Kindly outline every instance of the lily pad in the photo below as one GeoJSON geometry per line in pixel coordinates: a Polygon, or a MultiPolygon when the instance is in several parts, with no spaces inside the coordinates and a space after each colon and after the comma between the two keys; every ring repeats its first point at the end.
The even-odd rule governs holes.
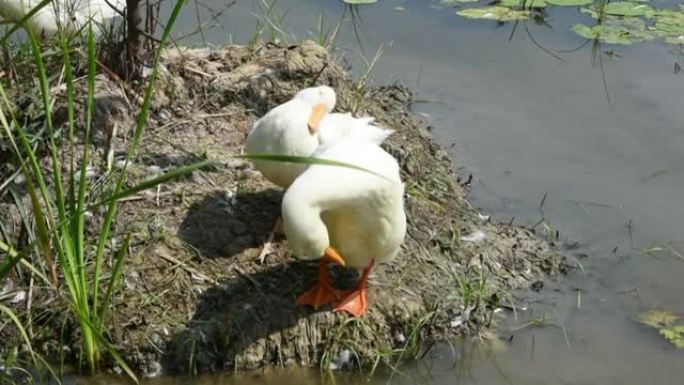
{"type": "Polygon", "coordinates": [[[523,20],[528,18],[530,14],[528,10],[514,10],[507,7],[499,6],[484,6],[486,7],[462,9],[456,12],[457,15],[468,18],[475,19],[485,19],[501,21],[506,21],[523,20]]]}
{"type": "Polygon", "coordinates": [[[608,15],[625,16],[645,16],[654,13],[655,9],[648,5],[633,2],[625,1],[619,1],[606,4],[604,8],[604,13],[608,15]]]}
{"type": "Polygon", "coordinates": [[[501,0],[499,4],[505,7],[515,7],[528,9],[533,8],[542,8],[547,6],[548,2],[547,0],[501,0]]]}
{"type": "Polygon", "coordinates": [[[679,316],[668,311],[658,310],[651,310],[641,314],[640,319],[641,322],[654,328],[658,329],[660,335],[662,336],[676,347],[680,349],[684,349],[684,324],[676,324],[676,322],[680,320],[679,316]]]}
{"type": "Polygon", "coordinates": [[[550,4],[558,6],[580,6],[585,5],[592,4],[593,0],[546,0],[547,3],[550,4]]]}
{"type": "Polygon", "coordinates": [[[622,19],[618,18],[606,18],[603,23],[592,26],[588,26],[583,24],[576,24],[571,28],[574,32],[583,37],[589,39],[597,39],[604,43],[629,45],[636,42],[640,42],[650,40],[654,38],[654,34],[646,29],[645,23],[641,19],[633,18],[622,19]]]}
{"type": "Polygon", "coordinates": [[[441,0],[441,3],[446,4],[450,4],[465,3],[476,2],[480,0],[441,0]]]}
{"type": "Polygon", "coordinates": [[[659,10],[652,16],[655,21],[651,29],[663,35],[680,35],[684,34],[684,12],[671,10],[659,10]]]}

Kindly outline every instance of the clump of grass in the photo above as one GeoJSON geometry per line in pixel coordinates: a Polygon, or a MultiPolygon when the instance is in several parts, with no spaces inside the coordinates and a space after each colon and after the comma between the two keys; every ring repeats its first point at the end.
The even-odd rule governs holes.
{"type": "MultiPolygon", "coordinates": [[[[82,139],[84,145],[77,155],[76,110],[74,70],[72,66],[72,39],[64,35],[57,38],[62,57],[62,71],[66,95],[66,129],[57,129],[53,122],[53,106],[55,101],[50,91],[51,80],[46,69],[43,50],[37,36],[30,28],[26,28],[40,91],[42,113],[47,134],[46,145],[52,171],[46,171],[41,167],[36,147],[31,143],[29,130],[19,119],[4,87],[0,83],[0,130],[18,164],[18,168],[24,179],[30,204],[31,220],[35,226],[34,238],[24,250],[16,251],[8,238],[0,239],[0,251],[8,255],[0,267],[0,279],[4,278],[20,261],[29,265],[33,271],[40,272],[34,265],[44,266],[49,274],[39,274],[50,289],[54,290],[64,299],[71,314],[78,323],[81,339],[81,356],[91,373],[97,371],[105,351],[137,382],[136,376],[109,341],[105,329],[112,298],[120,280],[130,238],[126,237],[114,256],[111,270],[106,275],[103,269],[107,247],[111,242],[111,228],[121,198],[189,173],[207,165],[206,161],[179,168],[129,188],[125,188],[128,162],[134,157],[146,124],[162,50],[185,0],[177,0],[157,48],[152,72],[149,78],[131,142],[126,153],[125,162],[118,175],[110,175],[113,184],[102,200],[93,204],[88,203],[96,187],[87,179],[88,167],[91,159],[90,144],[93,121],[96,67],[96,46],[92,23],[88,23],[85,40],[87,48],[86,60],[87,82],[85,125],[82,139]],[[86,224],[88,211],[99,205],[106,206],[105,215],[96,239],[86,238],[86,224]],[[27,258],[31,251],[39,257],[28,263],[27,258]],[[68,169],[68,175],[61,174],[64,169],[68,169]]],[[[31,354],[35,358],[28,336],[16,313],[12,309],[2,306],[0,311],[15,323],[31,354]]]]}

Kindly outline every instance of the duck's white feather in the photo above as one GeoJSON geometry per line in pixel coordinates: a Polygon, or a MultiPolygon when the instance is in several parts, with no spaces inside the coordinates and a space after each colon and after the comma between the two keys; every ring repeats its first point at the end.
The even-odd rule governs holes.
{"type": "Polygon", "coordinates": [[[404,186],[400,178],[398,164],[394,158],[374,143],[354,137],[341,139],[316,153],[316,157],[352,164],[374,172],[380,176],[368,172],[337,166],[312,165],[290,186],[283,199],[282,210],[285,233],[290,247],[297,256],[306,259],[318,259],[327,247],[332,246],[342,255],[348,267],[357,268],[367,267],[373,261],[384,262],[395,256],[405,235],[406,223],[403,201],[404,186]]]}
{"type": "MultiPolygon", "coordinates": [[[[41,9],[29,20],[29,26],[40,36],[50,36],[56,34],[63,27],[67,33],[74,33],[86,26],[89,19],[94,21],[94,33],[97,35],[106,31],[115,26],[123,20],[122,16],[125,11],[125,0],[55,0],[41,9]]],[[[42,1],[38,0],[0,0],[0,14],[6,21],[18,22],[42,1]]]]}
{"type": "Polygon", "coordinates": [[[373,143],[380,144],[395,131],[394,130],[386,129],[377,126],[373,124],[375,118],[369,117],[354,118],[350,113],[332,113],[325,116],[321,122],[318,137],[320,145],[330,145],[343,138],[348,137],[354,137],[362,140],[366,140],[373,143]]]}
{"type": "MultiPolygon", "coordinates": [[[[324,105],[328,113],[334,108],[336,101],[335,91],[331,88],[326,86],[321,86],[302,89],[289,101],[273,108],[261,118],[255,122],[247,138],[246,149],[247,154],[272,154],[292,156],[309,156],[318,146],[318,139],[316,134],[309,132],[308,121],[316,105],[324,105]]],[[[287,188],[307,166],[303,164],[269,161],[254,161],[256,168],[269,180],[280,187],[287,188]]]]}
{"type": "MultiPolygon", "coordinates": [[[[336,100],[334,90],[326,86],[305,88],[298,92],[293,99],[274,108],[261,118],[255,122],[247,138],[246,153],[251,154],[272,154],[309,157],[320,145],[322,149],[344,138],[354,137],[360,140],[379,144],[394,131],[374,126],[370,117],[354,118],[350,113],[330,113],[335,106],[336,100]],[[308,121],[315,105],[324,104],[328,112],[322,119],[317,132],[311,133],[308,126],[308,121]]],[[[270,181],[284,188],[288,187],[308,166],[304,164],[257,160],[253,162],[257,169],[270,181]]]]}
{"type": "MultiPolygon", "coordinates": [[[[311,113],[312,107],[306,103],[295,98],[270,110],[265,116],[255,122],[251,131],[247,138],[246,150],[247,154],[274,154],[296,156],[309,156],[318,146],[318,141],[316,137],[309,134],[307,124],[308,118],[311,113]]],[[[278,186],[286,188],[306,169],[307,165],[302,164],[254,160],[255,167],[269,180],[278,186]]]]}

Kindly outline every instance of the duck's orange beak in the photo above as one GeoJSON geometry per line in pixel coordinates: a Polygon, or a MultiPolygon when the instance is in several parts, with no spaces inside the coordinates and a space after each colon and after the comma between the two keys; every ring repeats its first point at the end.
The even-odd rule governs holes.
{"type": "Polygon", "coordinates": [[[320,122],[327,112],[327,109],[325,105],[321,103],[313,107],[312,112],[308,120],[308,125],[309,131],[312,135],[317,133],[319,128],[320,122]]]}
{"type": "Polygon", "coordinates": [[[334,248],[330,247],[328,247],[325,251],[325,252],[322,258],[323,258],[328,262],[336,263],[337,264],[341,266],[345,266],[347,264],[346,263],[342,257],[334,248]]]}

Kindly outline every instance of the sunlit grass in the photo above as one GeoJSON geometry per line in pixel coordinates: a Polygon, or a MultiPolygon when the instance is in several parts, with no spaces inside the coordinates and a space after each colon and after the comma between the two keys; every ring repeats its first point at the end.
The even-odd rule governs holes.
{"type": "MultiPolygon", "coordinates": [[[[30,202],[30,219],[35,226],[34,237],[26,248],[20,252],[14,249],[8,239],[0,240],[0,251],[8,255],[0,269],[0,278],[4,277],[21,261],[40,273],[37,264],[50,273],[41,276],[49,288],[61,294],[79,325],[81,337],[81,355],[91,373],[97,370],[105,352],[133,379],[137,381],[136,376],[109,341],[105,329],[112,298],[120,282],[130,237],[126,236],[117,251],[111,249],[112,267],[106,274],[103,269],[107,248],[112,239],[111,228],[121,198],[191,172],[208,164],[204,162],[183,167],[129,188],[124,189],[129,161],[134,157],[146,125],[161,53],[185,0],[178,0],[173,9],[157,49],[152,72],[146,86],[132,141],[128,147],[123,168],[111,179],[115,181],[104,199],[96,204],[106,205],[105,218],[95,240],[86,238],[87,212],[94,206],[87,203],[94,193],[87,177],[87,169],[92,157],[89,146],[93,124],[96,66],[96,46],[92,23],[87,25],[86,38],[87,90],[85,108],[85,126],[82,134],[83,150],[77,150],[75,83],[71,57],[73,40],[65,36],[58,38],[62,59],[62,77],[66,91],[66,104],[67,116],[66,129],[57,129],[53,123],[53,108],[55,100],[50,91],[53,78],[48,75],[44,59],[45,53],[38,38],[30,29],[26,29],[40,92],[42,113],[47,134],[47,150],[52,170],[46,172],[40,165],[40,155],[29,139],[31,134],[18,119],[5,89],[0,83],[0,128],[4,138],[10,146],[24,180],[30,202]],[[40,257],[29,262],[27,249],[40,257]],[[63,175],[65,168],[69,174],[63,175]]],[[[18,316],[12,309],[2,306],[0,311],[14,322],[31,355],[35,359],[30,340],[18,316]]]]}

